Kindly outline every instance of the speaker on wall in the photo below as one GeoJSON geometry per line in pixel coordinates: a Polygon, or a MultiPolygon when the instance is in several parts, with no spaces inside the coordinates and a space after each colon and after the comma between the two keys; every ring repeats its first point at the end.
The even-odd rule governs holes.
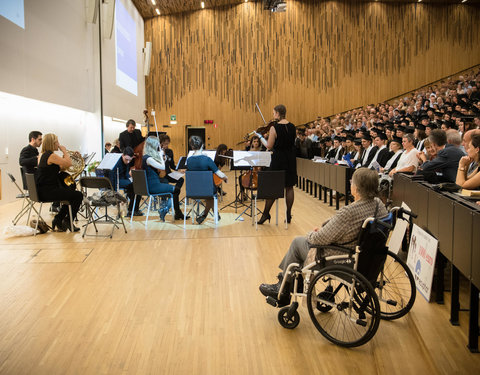
{"type": "Polygon", "coordinates": [[[98,15],[98,8],[99,0],[85,0],[86,8],[86,19],[87,23],[96,23],[98,15]]]}
{"type": "Polygon", "coordinates": [[[151,62],[152,44],[151,42],[146,42],[145,48],[143,48],[144,62],[144,75],[147,76],[149,75],[151,62]]]}
{"type": "Polygon", "coordinates": [[[111,39],[113,31],[114,20],[115,10],[115,0],[102,0],[102,33],[104,39],[111,39]]]}

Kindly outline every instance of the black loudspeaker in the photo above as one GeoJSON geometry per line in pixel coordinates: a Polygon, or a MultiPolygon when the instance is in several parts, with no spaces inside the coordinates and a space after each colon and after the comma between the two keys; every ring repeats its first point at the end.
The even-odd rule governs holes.
{"type": "Polygon", "coordinates": [[[208,149],[205,143],[206,141],[206,131],[205,127],[192,127],[187,125],[186,128],[186,155],[191,149],[189,142],[188,142],[191,136],[198,136],[201,138],[204,145],[204,149],[208,149]]]}

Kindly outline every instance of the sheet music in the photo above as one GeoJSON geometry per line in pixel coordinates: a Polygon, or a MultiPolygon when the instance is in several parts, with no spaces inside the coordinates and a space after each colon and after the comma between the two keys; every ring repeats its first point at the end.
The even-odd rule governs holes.
{"type": "Polygon", "coordinates": [[[184,173],[176,171],[173,171],[167,175],[176,180],[178,180],[183,177],[184,177],[184,173]]]}
{"type": "Polygon", "coordinates": [[[97,169],[104,169],[113,170],[118,162],[122,156],[122,154],[118,153],[107,153],[97,167],[97,169]]]}
{"type": "Polygon", "coordinates": [[[269,167],[271,162],[271,153],[267,151],[233,151],[233,160],[234,166],[239,167],[246,167],[250,166],[251,167],[255,167],[260,166],[269,167]]]}

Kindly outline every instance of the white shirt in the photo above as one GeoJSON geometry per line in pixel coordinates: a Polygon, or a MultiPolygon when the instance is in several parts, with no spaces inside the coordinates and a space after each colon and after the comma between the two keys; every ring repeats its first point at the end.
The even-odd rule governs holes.
{"type": "Polygon", "coordinates": [[[364,156],[362,160],[362,164],[368,160],[369,154],[373,147],[371,144],[365,151],[364,156]]]}
{"type": "Polygon", "coordinates": [[[397,164],[396,168],[397,172],[399,170],[413,165],[414,167],[413,173],[417,171],[419,161],[418,160],[417,155],[419,151],[414,148],[409,151],[405,151],[401,156],[397,164]]]}
{"type": "Polygon", "coordinates": [[[340,159],[340,155],[339,157],[341,150],[342,152],[342,146],[339,146],[337,150],[335,155],[335,159],[338,160],[340,159]]]}
{"type": "Polygon", "coordinates": [[[422,151],[424,147],[423,147],[425,139],[423,140],[422,140],[419,142],[418,143],[416,147],[417,150],[422,151]]]}

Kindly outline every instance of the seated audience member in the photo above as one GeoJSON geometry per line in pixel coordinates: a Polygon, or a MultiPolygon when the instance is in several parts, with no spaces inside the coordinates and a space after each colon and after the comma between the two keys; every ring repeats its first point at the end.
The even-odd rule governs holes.
{"type": "Polygon", "coordinates": [[[431,161],[424,162],[421,167],[418,173],[425,176],[429,182],[435,183],[442,182],[455,182],[459,161],[465,154],[460,148],[447,143],[447,137],[446,132],[440,129],[436,129],[431,132],[429,139],[437,153],[436,158],[431,161]]]}
{"type": "Polygon", "coordinates": [[[457,130],[453,129],[449,129],[446,133],[447,139],[447,144],[450,144],[456,147],[459,147],[463,150],[461,151],[465,151],[465,147],[462,146],[462,140],[461,135],[457,130]]]}
{"type": "MultiPolygon", "coordinates": [[[[467,148],[473,135],[476,134],[480,134],[480,129],[473,129],[466,132],[463,137],[462,144],[463,145],[466,150],[467,148]]],[[[471,174],[479,166],[477,162],[473,162],[469,165],[468,169],[467,174],[471,174]]]]}
{"type": "MultiPolygon", "coordinates": [[[[165,164],[163,156],[163,151],[161,151],[159,141],[156,137],[148,137],[145,142],[144,146],[142,162],[142,169],[146,171],[146,175],[149,192],[152,194],[169,193],[173,193],[174,206],[178,205],[178,202],[180,190],[178,188],[166,183],[162,183],[159,176],[160,171],[165,171],[165,164]]],[[[159,210],[159,216],[161,221],[165,221],[165,217],[170,208],[170,200],[166,200],[159,210]]],[[[177,219],[175,214],[175,219],[177,219]]]]}
{"type": "Polygon", "coordinates": [[[470,142],[467,146],[467,156],[463,156],[460,160],[455,183],[465,189],[470,189],[475,190],[480,188],[480,175],[479,171],[480,169],[479,165],[480,159],[480,134],[474,134],[471,138],[470,142]],[[470,173],[468,173],[468,168],[470,164],[476,162],[477,168],[470,173]]]}
{"type": "Polygon", "coordinates": [[[19,163],[23,168],[25,172],[30,173],[34,173],[35,169],[38,164],[38,157],[39,153],[37,148],[40,147],[42,143],[42,133],[38,131],[33,131],[29,133],[29,144],[22,149],[20,153],[19,159],[19,163]]]}
{"type": "MultiPolygon", "coordinates": [[[[131,182],[130,177],[130,168],[134,166],[133,160],[134,156],[134,152],[132,148],[128,146],[124,150],[122,155],[121,160],[117,165],[113,171],[115,180],[117,177],[117,169],[118,171],[118,187],[125,190],[129,201],[127,216],[131,216],[134,203],[135,201],[135,209],[134,216],[142,216],[143,214],[139,209],[139,205],[142,197],[140,196],[135,197],[132,180],[131,182]]],[[[115,190],[117,187],[114,186],[115,190]]]]}
{"type": "Polygon", "coordinates": [[[299,129],[297,133],[298,133],[298,137],[296,138],[295,143],[296,152],[297,156],[301,158],[312,159],[313,157],[313,147],[312,140],[308,137],[307,137],[304,129],[299,129]]]}
{"type": "Polygon", "coordinates": [[[392,169],[389,173],[390,176],[392,176],[396,173],[400,172],[405,173],[415,173],[417,169],[419,162],[417,156],[418,150],[414,146],[414,135],[407,133],[402,138],[402,143],[404,150],[399,159],[396,167],[392,169]]]}
{"type": "Polygon", "coordinates": [[[354,150],[351,155],[351,160],[353,164],[357,164],[360,161],[364,151],[362,147],[362,140],[358,138],[356,138],[353,143],[354,145],[354,150]]]}
{"type": "Polygon", "coordinates": [[[119,139],[116,139],[114,142],[114,147],[108,152],[113,153],[122,153],[122,151],[120,149],[120,143],[119,139]]]}
{"type": "MultiPolygon", "coordinates": [[[[323,224],[321,228],[315,228],[304,236],[295,238],[292,242],[289,249],[278,267],[283,271],[278,276],[280,280],[277,284],[260,284],[260,290],[263,295],[277,298],[278,293],[283,277],[288,266],[292,263],[298,263],[301,267],[306,260],[311,245],[341,245],[349,248],[354,249],[362,225],[365,219],[375,215],[379,218],[385,217],[388,213],[384,205],[377,196],[379,181],[377,172],[366,168],[360,168],[354,172],[352,177],[351,192],[354,197],[354,203],[343,207],[329,220],[323,224]]],[[[336,255],[345,253],[334,249],[325,251],[324,255],[329,256],[336,255]]]]}
{"type": "Polygon", "coordinates": [[[391,154],[387,147],[386,148],[387,136],[383,133],[377,131],[377,135],[374,140],[377,151],[374,156],[374,157],[368,166],[368,168],[374,168],[374,162],[378,163],[382,168],[384,167],[391,156],[391,154]]]}
{"type": "Polygon", "coordinates": [[[112,148],[112,144],[110,142],[106,142],[105,145],[105,149],[104,153],[106,154],[109,153],[112,148]]]}
{"type": "MultiPolygon", "coordinates": [[[[212,159],[207,156],[202,154],[203,143],[201,138],[197,136],[191,136],[189,140],[189,144],[191,148],[195,153],[187,159],[187,171],[208,171],[210,170],[227,183],[227,176],[222,172],[218,168],[215,164],[212,159]]],[[[205,199],[205,209],[201,216],[196,218],[197,223],[200,224],[205,220],[209,212],[213,207],[213,198],[205,199]]],[[[218,215],[218,219],[220,219],[220,215],[218,215]]],[[[211,193],[215,193],[215,189],[214,191],[211,193]]]]}
{"type": "Polygon", "coordinates": [[[368,135],[365,134],[362,138],[362,146],[364,150],[365,150],[361,160],[360,161],[361,166],[364,167],[368,167],[375,155],[378,148],[372,144],[372,138],[368,135]]]}
{"type": "MultiPolygon", "coordinates": [[[[42,150],[38,159],[38,167],[36,173],[36,180],[40,199],[48,201],[67,201],[71,203],[72,217],[75,218],[83,199],[83,194],[64,185],[59,177],[60,171],[68,168],[73,164],[69,154],[64,146],[59,145],[58,137],[54,134],[46,134],[43,139],[42,150]],[[59,150],[64,154],[61,157],[53,152],[59,150]]],[[[68,214],[68,205],[62,205],[61,209],[54,218],[52,222],[52,229],[60,231],[71,230],[70,218],[68,214]]],[[[74,231],[79,231],[79,228],[73,226],[74,231]]]]}
{"type": "Polygon", "coordinates": [[[403,151],[402,146],[402,139],[397,137],[393,137],[390,143],[390,151],[392,156],[390,158],[385,165],[385,167],[381,169],[381,172],[387,173],[396,167],[403,151]]]}

